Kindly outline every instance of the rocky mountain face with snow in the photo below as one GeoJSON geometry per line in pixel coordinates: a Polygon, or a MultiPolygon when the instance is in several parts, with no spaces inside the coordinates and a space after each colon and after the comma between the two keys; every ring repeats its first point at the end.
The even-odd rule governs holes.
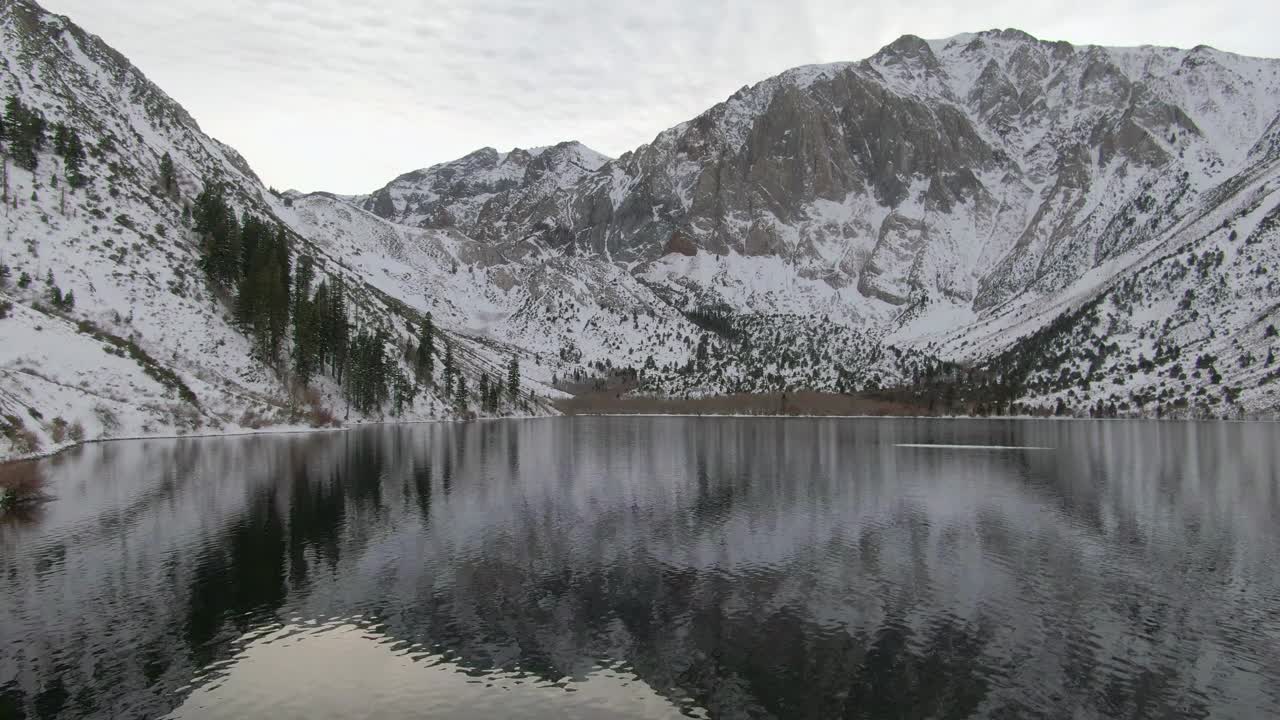
{"type": "MultiPolygon", "coordinates": [[[[1150,412],[1130,395],[1175,400],[1190,392],[1206,415],[1271,410],[1277,405],[1267,366],[1276,294],[1266,268],[1274,261],[1278,139],[1280,135],[1280,61],[1243,57],[1210,49],[1076,47],[1006,29],[931,41],[906,35],[864,61],[797,68],[738,92],[724,102],[589,173],[590,162],[537,187],[478,195],[452,163],[401,178],[379,192],[385,217],[430,228],[459,208],[453,227],[496,248],[530,245],[560,256],[589,258],[626,268],[665,302],[686,311],[701,305],[726,308],[744,318],[790,313],[828,319],[897,346],[923,348],[943,359],[980,363],[1021,343],[1053,321],[1104,297],[1110,310],[1094,337],[1107,359],[1064,356],[1044,363],[1040,376],[1021,378],[1029,399],[1150,412]],[[1186,367],[1142,370],[1160,352],[1157,343],[1182,347],[1195,358],[1216,357],[1216,384],[1179,377],[1186,367]],[[413,179],[447,173],[457,191],[426,195],[435,214],[425,217],[415,211],[413,179]],[[1114,308],[1118,286],[1143,289],[1114,308]],[[1119,385],[1102,395],[1086,377],[1119,385]],[[1172,262],[1204,268],[1193,274],[1168,269],[1172,262]],[[483,213],[469,210],[483,196],[483,213]]],[[[484,150],[458,163],[476,166],[485,189],[503,157],[484,150]]],[[[731,342],[722,350],[728,367],[741,358],[731,342]]]]}
{"type": "Polygon", "coordinates": [[[574,142],[503,153],[487,147],[455,161],[407,173],[365,196],[270,192],[234,150],[204,134],[194,119],[102,40],[27,0],[0,0],[0,90],[84,139],[86,186],[68,186],[66,157],[45,146],[32,172],[5,155],[0,301],[0,407],[3,455],[56,447],[74,427],[85,438],[239,429],[302,422],[308,407],[359,420],[447,417],[484,410],[432,382],[415,383],[411,399],[367,413],[351,412],[336,378],[299,383],[284,363],[261,357],[235,317],[235,298],[210,283],[201,265],[203,239],[190,218],[191,202],[213,183],[223,186],[234,208],[285,229],[295,258],[310,257],[319,275],[349,288],[352,327],[377,327],[399,375],[412,378],[416,340],[430,312],[472,389],[516,356],[528,393],[522,411],[551,412],[548,400],[613,377],[631,391],[683,395],[811,389],[852,392],[904,387],[960,399],[969,409],[1192,416],[1272,416],[1280,405],[1274,358],[1280,218],[1280,61],[1242,57],[1210,49],[1079,47],[1000,30],[929,42],[907,35],[863,61],[797,68],[755,85],[613,160],[574,142]],[[174,187],[164,187],[162,157],[174,163],[174,187]],[[56,294],[74,293],[74,305],[50,302],[56,294]]]}

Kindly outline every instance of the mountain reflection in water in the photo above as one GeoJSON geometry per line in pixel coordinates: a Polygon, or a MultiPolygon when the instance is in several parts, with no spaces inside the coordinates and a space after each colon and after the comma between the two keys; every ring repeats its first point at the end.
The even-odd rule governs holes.
{"type": "Polygon", "coordinates": [[[0,717],[349,717],[353,715],[479,717],[1280,717],[1280,430],[1275,425],[1101,422],[669,418],[577,418],[381,427],[315,435],[123,442],[87,446],[39,463],[57,500],[25,518],[0,519],[0,717]],[[1046,450],[898,447],[910,444],[1038,447],[1046,450]]]}

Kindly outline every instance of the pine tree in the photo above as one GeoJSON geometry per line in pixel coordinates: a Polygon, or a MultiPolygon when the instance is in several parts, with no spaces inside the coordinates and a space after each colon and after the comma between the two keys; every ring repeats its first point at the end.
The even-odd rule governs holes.
{"type": "Polygon", "coordinates": [[[308,255],[302,255],[297,260],[293,282],[293,293],[291,299],[291,304],[295,315],[300,306],[308,302],[311,294],[311,287],[315,278],[315,259],[308,255]]]}
{"type": "Polygon", "coordinates": [[[225,289],[230,289],[236,284],[241,266],[240,225],[224,196],[224,190],[220,183],[207,181],[204,190],[197,196],[192,212],[195,231],[202,237],[202,251],[201,266],[213,281],[225,289]]]}
{"type": "Polygon", "coordinates": [[[350,348],[350,323],[347,316],[345,293],[345,288],[340,278],[335,277],[330,290],[326,323],[324,329],[324,335],[332,374],[337,382],[342,382],[350,348]]]}
{"type": "Polygon", "coordinates": [[[289,328],[291,304],[291,260],[287,232],[283,226],[277,226],[266,269],[268,292],[264,299],[267,330],[271,357],[277,360],[289,328]]]}
{"type": "Polygon", "coordinates": [[[161,192],[173,199],[177,199],[178,191],[175,167],[171,155],[166,151],[163,155],[160,161],[160,188],[161,192]]]}
{"type": "Polygon", "coordinates": [[[395,368],[392,372],[392,379],[391,383],[394,408],[394,414],[398,416],[403,414],[405,407],[413,404],[418,392],[416,384],[409,381],[399,369],[395,368]]]}
{"type": "Polygon", "coordinates": [[[6,138],[9,144],[9,151],[13,156],[16,164],[32,172],[36,171],[38,160],[38,152],[43,149],[46,141],[46,122],[42,114],[37,111],[27,107],[14,95],[7,97],[4,121],[6,138]]]}
{"type": "Polygon", "coordinates": [[[443,362],[442,374],[444,379],[445,395],[448,396],[451,390],[455,371],[452,343],[445,339],[445,354],[443,362]]]}
{"type": "Polygon", "coordinates": [[[66,155],[67,137],[68,128],[63,122],[57,122],[54,127],[54,136],[53,145],[55,153],[60,156],[66,155]]]}
{"type": "Polygon", "coordinates": [[[295,302],[293,316],[293,370],[296,378],[302,385],[309,385],[317,370],[319,350],[316,329],[316,316],[313,303],[308,299],[295,302]]]}
{"type": "Polygon", "coordinates": [[[86,158],[86,153],[78,134],[73,130],[68,130],[62,155],[64,159],[64,171],[67,181],[72,188],[78,189],[88,184],[88,179],[83,170],[83,164],[86,158]]]}
{"type": "Polygon", "coordinates": [[[519,391],[520,377],[518,360],[516,356],[512,355],[509,361],[507,373],[507,390],[510,400],[513,404],[518,401],[519,391]]]}
{"type": "Polygon", "coordinates": [[[315,374],[323,371],[330,347],[326,337],[328,322],[327,314],[330,307],[328,283],[322,279],[317,288],[313,299],[307,300],[303,290],[298,291],[300,296],[296,301],[294,316],[294,370],[299,380],[306,385],[315,374]]]}
{"type": "Polygon", "coordinates": [[[416,371],[419,381],[429,385],[433,382],[434,364],[434,331],[432,315],[428,312],[424,321],[416,358],[416,371]]]}
{"type": "Polygon", "coordinates": [[[489,412],[490,388],[489,378],[487,373],[482,373],[479,380],[479,385],[478,389],[481,407],[482,411],[489,412]]]}
{"type": "Polygon", "coordinates": [[[455,398],[455,407],[458,413],[462,413],[466,411],[468,406],[468,394],[465,376],[459,373],[457,379],[457,386],[455,398]]]}

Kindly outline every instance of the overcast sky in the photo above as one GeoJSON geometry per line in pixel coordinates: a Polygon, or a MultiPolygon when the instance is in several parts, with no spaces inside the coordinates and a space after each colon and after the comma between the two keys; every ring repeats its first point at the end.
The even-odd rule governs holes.
{"type": "Polygon", "coordinates": [[[48,9],[66,15],[122,52],[193,114],[206,132],[238,148],[265,181],[277,187],[352,193],[372,191],[402,172],[455,158],[486,145],[504,150],[576,139],[613,157],[648,140],[663,129],[694,116],[740,87],[799,64],[861,59],[905,32],[932,38],[997,27],[1017,27],[1045,39],[1113,45],[1157,44],[1190,47],[1200,43],[1247,55],[1280,56],[1280,3],[1272,0],[1141,2],[1134,0],[992,0],[968,6],[935,0],[883,0],[878,4],[845,0],[458,0],[381,0],[376,3],[329,0],[40,0],[48,9]]]}

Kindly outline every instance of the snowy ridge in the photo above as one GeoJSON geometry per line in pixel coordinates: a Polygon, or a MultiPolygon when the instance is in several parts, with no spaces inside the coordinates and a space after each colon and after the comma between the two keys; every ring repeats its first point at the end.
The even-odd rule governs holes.
{"type": "Polygon", "coordinates": [[[577,142],[567,142],[556,145],[501,153],[492,148],[482,148],[460,159],[404,174],[370,195],[350,198],[353,203],[380,216],[403,224],[430,227],[455,226],[474,231],[487,203],[496,199],[506,203],[508,197],[517,201],[529,194],[545,195],[572,186],[584,177],[599,170],[610,159],[577,142]]]}

